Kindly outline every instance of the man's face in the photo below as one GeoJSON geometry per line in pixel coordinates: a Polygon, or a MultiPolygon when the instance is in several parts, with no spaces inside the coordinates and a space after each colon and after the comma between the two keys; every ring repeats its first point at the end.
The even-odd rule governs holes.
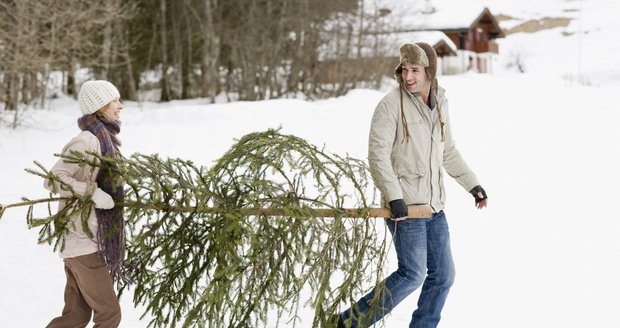
{"type": "Polygon", "coordinates": [[[426,74],[424,66],[419,65],[415,64],[402,64],[402,78],[408,91],[412,92],[418,92],[430,89],[430,82],[426,74]]]}

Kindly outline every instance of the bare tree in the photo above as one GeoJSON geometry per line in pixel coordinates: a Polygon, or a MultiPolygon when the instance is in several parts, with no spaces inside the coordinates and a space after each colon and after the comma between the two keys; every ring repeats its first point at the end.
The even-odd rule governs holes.
{"type": "Polygon", "coordinates": [[[311,98],[343,94],[352,88],[370,81],[376,82],[385,68],[378,63],[382,60],[376,32],[380,25],[393,20],[389,10],[378,9],[380,0],[268,0],[258,1],[184,0],[179,7],[167,0],[151,1],[139,0],[88,2],[81,0],[54,1],[50,0],[0,0],[1,11],[0,16],[0,67],[3,73],[0,77],[0,92],[5,109],[15,108],[20,101],[31,102],[37,98],[42,105],[48,96],[45,86],[52,72],[61,71],[65,79],[64,92],[74,96],[78,89],[76,74],[79,69],[87,69],[92,77],[108,79],[117,85],[125,98],[136,99],[139,88],[161,87],[161,102],[176,97],[187,98],[196,93],[215,101],[215,96],[222,91],[231,99],[253,100],[280,97],[301,92],[311,98]],[[161,71],[160,81],[140,81],[145,72],[161,71]]]}
{"type": "Polygon", "coordinates": [[[159,21],[160,43],[161,67],[161,94],[160,101],[168,101],[170,98],[167,74],[168,76],[168,60],[167,53],[168,49],[167,44],[167,22],[166,18],[167,14],[167,7],[166,0],[160,0],[160,17],[159,21]]]}
{"type": "Polygon", "coordinates": [[[524,46],[518,45],[510,50],[507,57],[508,60],[506,64],[506,68],[515,68],[518,72],[522,73],[526,73],[526,66],[525,61],[528,57],[528,53],[524,46]]]}
{"type": "Polygon", "coordinates": [[[216,27],[215,20],[220,14],[218,0],[203,0],[202,20],[201,29],[203,38],[201,50],[202,88],[202,97],[211,97],[212,101],[215,101],[217,81],[219,73],[218,71],[220,51],[220,36],[216,27]]]}

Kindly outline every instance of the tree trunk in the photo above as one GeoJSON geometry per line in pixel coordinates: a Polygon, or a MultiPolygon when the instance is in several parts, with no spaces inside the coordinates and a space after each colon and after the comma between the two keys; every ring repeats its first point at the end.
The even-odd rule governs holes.
{"type": "MultiPolygon", "coordinates": [[[[112,26],[113,22],[109,21],[105,24],[103,32],[102,55],[102,66],[101,79],[108,80],[109,78],[109,72],[111,64],[112,32],[112,26]]],[[[109,7],[113,5],[111,2],[113,0],[110,0],[105,3],[107,9],[109,10],[109,7]]]]}
{"type": "Polygon", "coordinates": [[[33,70],[29,72],[29,80],[28,78],[29,83],[28,87],[30,91],[29,100],[33,103],[39,95],[38,72],[33,70]]]}
{"type": "Polygon", "coordinates": [[[181,35],[181,14],[182,6],[177,5],[170,8],[170,18],[172,42],[171,55],[171,65],[173,68],[173,77],[169,82],[169,86],[172,90],[176,90],[178,91],[173,93],[177,95],[175,98],[178,98],[178,93],[179,87],[181,95],[184,93],[182,80],[183,78],[183,39],[181,35]],[[178,85],[180,81],[182,85],[178,85]]]}
{"type": "Polygon", "coordinates": [[[218,70],[218,64],[220,49],[220,39],[216,32],[215,27],[214,20],[218,4],[217,0],[204,0],[202,29],[203,41],[201,51],[201,59],[202,81],[201,88],[203,97],[210,97],[213,103],[215,101],[215,97],[217,92],[218,70]]]}
{"type": "Polygon", "coordinates": [[[166,0],[160,0],[160,36],[161,40],[160,44],[161,64],[162,68],[161,87],[161,96],[160,101],[169,101],[170,98],[167,75],[168,68],[167,47],[167,25],[166,21],[167,11],[166,0]]]}
{"type": "Polygon", "coordinates": [[[134,76],[133,68],[132,59],[129,53],[129,49],[130,39],[125,29],[124,25],[120,24],[115,24],[115,34],[120,37],[120,55],[123,61],[125,70],[124,68],[123,72],[125,73],[120,74],[123,78],[124,94],[121,95],[121,99],[122,98],[133,100],[138,100],[137,97],[136,82],[134,76]]]}
{"type": "Polygon", "coordinates": [[[77,88],[76,84],[75,73],[77,65],[75,57],[71,54],[67,75],[67,94],[72,96],[77,99],[77,88]]]}
{"type": "Polygon", "coordinates": [[[180,59],[181,59],[181,98],[184,99],[188,99],[190,96],[190,81],[189,77],[190,73],[190,64],[188,56],[184,54],[183,53],[180,59]]]}
{"type": "Polygon", "coordinates": [[[31,89],[29,88],[31,75],[27,73],[23,73],[22,75],[22,79],[20,87],[21,87],[21,92],[20,90],[21,96],[21,103],[24,104],[29,104],[31,101],[31,89]]]}
{"type": "MultiPolygon", "coordinates": [[[[365,32],[365,26],[364,28],[365,19],[364,0],[359,0],[358,4],[360,8],[358,17],[359,23],[357,41],[357,47],[356,58],[358,63],[363,62],[362,53],[363,43],[365,32]]],[[[352,88],[355,88],[360,79],[367,73],[363,70],[359,70],[355,69],[351,70],[351,68],[347,66],[347,73],[351,72],[348,77],[353,80],[351,82],[353,83],[352,88]]],[[[365,64],[363,67],[367,67],[365,64]]]]}
{"type": "Polygon", "coordinates": [[[192,41],[193,31],[192,27],[191,18],[188,12],[187,6],[182,6],[183,10],[182,11],[185,24],[185,50],[182,56],[182,99],[189,99],[192,95],[190,78],[192,74],[192,70],[191,69],[192,65],[193,53],[193,45],[192,41]]]}
{"type": "Polygon", "coordinates": [[[15,73],[13,72],[5,72],[4,76],[5,82],[5,95],[4,99],[5,105],[5,110],[15,110],[17,109],[17,105],[13,90],[15,81],[14,77],[15,73]]]}

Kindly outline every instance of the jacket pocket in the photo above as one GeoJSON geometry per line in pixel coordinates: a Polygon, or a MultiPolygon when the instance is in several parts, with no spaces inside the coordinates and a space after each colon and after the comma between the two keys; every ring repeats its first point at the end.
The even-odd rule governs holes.
{"type": "Polygon", "coordinates": [[[423,122],[422,118],[418,117],[414,117],[413,119],[407,121],[407,128],[409,131],[410,135],[414,136],[414,133],[419,134],[421,134],[421,132],[424,128],[423,122]]]}
{"type": "Polygon", "coordinates": [[[423,123],[423,119],[420,117],[417,116],[412,118],[407,118],[407,125],[410,126],[414,126],[419,125],[423,123]]]}
{"type": "Polygon", "coordinates": [[[405,201],[408,205],[421,204],[428,204],[428,189],[425,185],[425,177],[426,175],[423,169],[415,169],[413,168],[399,174],[399,182],[402,189],[403,195],[405,201]]]}

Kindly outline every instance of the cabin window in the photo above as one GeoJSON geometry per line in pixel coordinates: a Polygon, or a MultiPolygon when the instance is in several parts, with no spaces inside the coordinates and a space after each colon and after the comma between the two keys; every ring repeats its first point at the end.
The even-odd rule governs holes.
{"type": "Polygon", "coordinates": [[[479,42],[486,41],[488,40],[487,36],[485,32],[482,28],[478,27],[477,26],[474,30],[474,36],[475,42],[479,42]]]}

